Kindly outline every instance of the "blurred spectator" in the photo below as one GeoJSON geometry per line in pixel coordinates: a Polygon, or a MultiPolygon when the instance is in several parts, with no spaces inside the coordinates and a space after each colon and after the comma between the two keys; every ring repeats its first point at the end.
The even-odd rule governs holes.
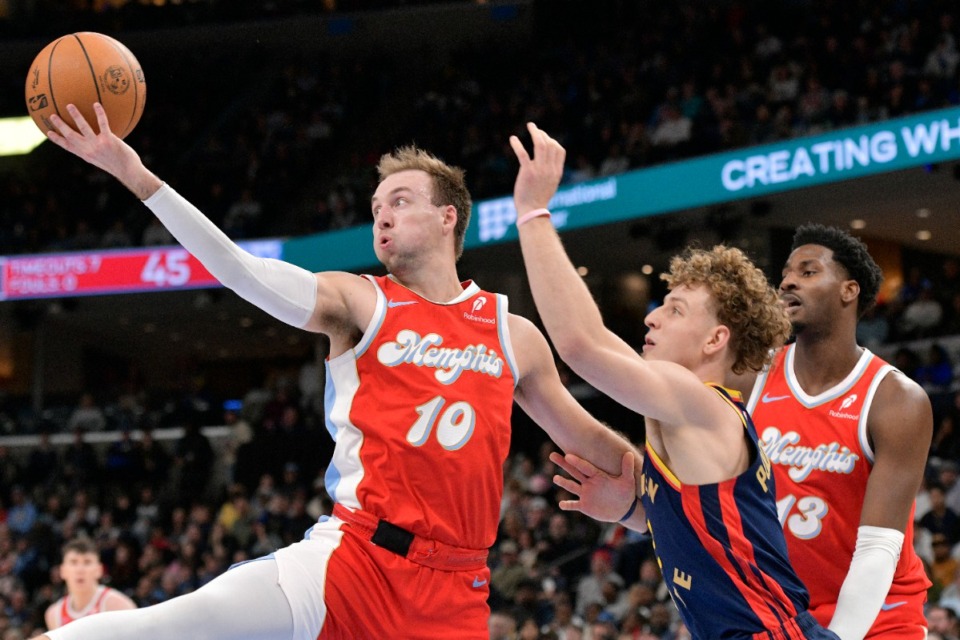
{"type": "Polygon", "coordinates": [[[101,467],[99,459],[95,450],[85,439],[84,430],[77,426],[73,431],[73,440],[64,452],[62,457],[63,465],[63,479],[73,488],[92,486],[99,480],[101,467]]]}
{"type": "Polygon", "coordinates": [[[519,561],[519,549],[517,543],[512,540],[506,540],[498,546],[499,556],[499,564],[492,570],[490,580],[491,586],[504,601],[512,601],[516,593],[519,583],[526,575],[526,571],[519,561]]]}
{"type": "Polygon", "coordinates": [[[859,321],[856,330],[857,343],[871,350],[875,351],[877,347],[885,343],[889,337],[890,331],[889,321],[886,314],[886,308],[882,305],[875,305],[866,311],[859,321]]]}
{"type": "Polygon", "coordinates": [[[31,449],[23,477],[27,486],[51,486],[58,481],[61,464],[59,454],[51,443],[49,430],[45,428],[39,433],[39,444],[31,449]]]}
{"type": "Polygon", "coordinates": [[[943,640],[960,640],[960,625],[958,622],[957,612],[951,608],[934,604],[927,609],[926,614],[927,621],[929,625],[930,640],[933,640],[935,633],[943,640]]]}
{"type": "Polygon", "coordinates": [[[6,526],[14,536],[25,536],[31,531],[38,517],[38,511],[31,497],[23,486],[15,485],[10,492],[10,506],[6,513],[6,526]]]}
{"type": "Polygon", "coordinates": [[[88,392],[84,392],[81,396],[77,406],[72,413],[67,424],[68,429],[76,432],[77,429],[88,431],[99,431],[104,429],[106,425],[106,419],[102,410],[96,403],[92,394],[88,392]]]}
{"type": "Polygon", "coordinates": [[[590,565],[590,573],[579,580],[576,591],[577,599],[576,609],[579,615],[585,615],[588,604],[595,603],[600,603],[604,602],[603,591],[604,585],[610,580],[620,587],[624,587],[624,581],[622,577],[612,571],[612,554],[608,549],[602,548],[593,552],[590,565]]]}
{"type": "Polygon", "coordinates": [[[177,500],[182,504],[198,499],[203,499],[210,479],[214,460],[214,452],[207,437],[201,432],[201,424],[197,415],[190,417],[184,428],[184,434],[176,443],[173,453],[173,461],[178,485],[177,500]]]}
{"type": "Polygon", "coordinates": [[[173,237],[163,224],[155,217],[151,217],[141,236],[141,244],[144,246],[163,246],[174,245],[175,241],[173,237]]]}
{"type": "Polygon", "coordinates": [[[952,547],[949,537],[942,533],[934,533],[931,540],[933,553],[933,560],[931,564],[931,578],[934,583],[934,588],[940,591],[948,585],[952,583],[957,576],[958,562],[951,553],[952,547]]]}
{"type": "Polygon", "coordinates": [[[142,432],[140,445],[141,467],[141,475],[138,481],[148,486],[155,487],[164,487],[168,479],[171,462],[171,457],[163,444],[154,439],[152,430],[147,429],[142,432]]]}
{"type": "Polygon", "coordinates": [[[921,338],[934,335],[943,318],[943,309],[940,303],[935,297],[932,285],[928,283],[921,290],[917,299],[909,303],[904,309],[899,321],[899,334],[904,338],[921,338]]]}
{"type": "Polygon", "coordinates": [[[491,613],[488,624],[490,635],[490,640],[516,640],[517,622],[510,614],[500,611],[495,611],[491,613]]]}
{"type": "Polygon", "coordinates": [[[926,361],[917,368],[915,374],[915,379],[930,395],[943,393],[948,391],[953,380],[953,364],[945,348],[939,344],[935,343],[929,347],[926,361]]]}
{"type": "Polygon", "coordinates": [[[930,509],[919,519],[919,525],[933,534],[932,542],[936,542],[938,533],[945,537],[951,545],[956,544],[960,539],[960,516],[946,505],[944,488],[940,485],[935,483],[929,486],[928,491],[930,499],[930,509]]]}

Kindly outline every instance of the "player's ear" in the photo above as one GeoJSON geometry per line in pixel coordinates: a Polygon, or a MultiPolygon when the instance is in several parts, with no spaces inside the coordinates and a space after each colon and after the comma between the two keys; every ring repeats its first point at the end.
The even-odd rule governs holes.
{"type": "Polygon", "coordinates": [[[729,344],[731,335],[730,330],[727,326],[721,324],[713,327],[708,335],[706,343],[704,346],[704,352],[708,355],[714,355],[729,344]]]}
{"type": "Polygon", "coordinates": [[[860,293],[860,284],[855,280],[844,280],[841,286],[841,298],[844,303],[848,304],[856,302],[857,299],[860,293]]]}
{"type": "Polygon", "coordinates": [[[449,229],[452,233],[456,226],[458,218],[458,213],[456,207],[453,205],[447,205],[443,207],[443,225],[445,229],[449,229]]]}

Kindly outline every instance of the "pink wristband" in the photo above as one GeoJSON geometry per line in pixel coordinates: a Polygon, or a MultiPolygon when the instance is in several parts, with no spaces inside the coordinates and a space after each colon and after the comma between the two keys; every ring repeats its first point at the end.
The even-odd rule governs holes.
{"type": "Polygon", "coordinates": [[[551,214],[549,210],[545,208],[539,208],[528,212],[519,217],[516,222],[517,227],[521,226],[530,220],[536,217],[543,216],[550,216],[551,214]]]}

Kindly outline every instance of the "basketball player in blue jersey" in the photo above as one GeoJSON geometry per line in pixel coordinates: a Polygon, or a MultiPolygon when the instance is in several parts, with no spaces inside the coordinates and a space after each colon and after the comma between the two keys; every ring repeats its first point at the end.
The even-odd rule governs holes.
{"type": "Polygon", "coordinates": [[[720,246],[673,259],[665,279],[670,289],[663,305],[649,314],[645,322],[649,329],[642,356],[605,327],[595,302],[565,253],[546,208],[559,183],[565,156],[563,147],[531,123],[533,159],[515,135],[510,141],[520,163],[514,194],[523,256],[535,302],[549,335],[563,360],[590,384],[645,418],[646,441],[637,497],[632,454],[625,454],[620,482],[614,482],[586,461],[572,456],[553,459],[574,478],[557,482],[582,498],[560,506],[579,509],[601,520],[619,521],[636,530],[649,530],[665,581],[686,625],[695,638],[837,638],[807,613],[808,593],[789,563],[784,536],[778,520],[771,469],[739,394],[719,386],[730,371],[760,370],[789,334],[789,322],[764,274],[739,250],[720,246]],[[617,487],[616,499],[594,495],[601,488],[617,487]]]}

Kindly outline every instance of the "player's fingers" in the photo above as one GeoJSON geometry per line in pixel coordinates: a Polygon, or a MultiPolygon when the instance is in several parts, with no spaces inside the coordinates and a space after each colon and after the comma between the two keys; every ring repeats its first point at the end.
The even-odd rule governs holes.
{"type": "Polygon", "coordinates": [[[95,102],[93,106],[97,119],[99,129],[101,133],[110,131],[108,119],[106,112],[101,103],[95,102]]]}
{"type": "Polygon", "coordinates": [[[588,478],[596,475],[601,471],[597,467],[588,461],[573,454],[566,454],[565,459],[566,463],[574,467],[581,474],[588,478]]]}
{"type": "Polygon", "coordinates": [[[77,131],[84,136],[92,135],[92,129],[84,117],[76,107],[74,104],[68,104],[66,108],[68,112],[72,117],[76,124],[77,131]]]}
{"type": "Polygon", "coordinates": [[[579,482],[585,481],[586,477],[578,471],[576,467],[567,462],[564,457],[556,453],[551,453],[550,459],[562,469],[579,482]]]}
{"type": "Polygon", "coordinates": [[[509,142],[515,153],[521,165],[523,165],[530,162],[530,157],[519,138],[514,135],[510,135],[509,142]]]}
{"type": "Polygon", "coordinates": [[[55,130],[51,129],[46,132],[46,136],[50,141],[59,146],[65,149],[67,142],[62,135],[55,130]]]}
{"type": "Polygon", "coordinates": [[[545,142],[543,132],[532,121],[527,123],[529,133],[530,133],[534,149],[534,157],[539,159],[544,152],[545,148],[545,142]]]}
{"type": "Polygon", "coordinates": [[[51,114],[49,118],[50,123],[53,128],[49,131],[55,133],[62,141],[74,132],[58,114],[51,114]]]}
{"type": "Polygon", "coordinates": [[[621,462],[621,474],[633,477],[634,473],[636,459],[631,451],[625,452],[621,462]]]}
{"type": "Polygon", "coordinates": [[[555,484],[573,494],[579,496],[580,494],[580,489],[581,485],[573,480],[556,474],[553,479],[554,483],[555,484]]]}
{"type": "Polygon", "coordinates": [[[558,502],[559,508],[564,511],[579,511],[579,501],[569,500],[563,500],[558,502]]]}

